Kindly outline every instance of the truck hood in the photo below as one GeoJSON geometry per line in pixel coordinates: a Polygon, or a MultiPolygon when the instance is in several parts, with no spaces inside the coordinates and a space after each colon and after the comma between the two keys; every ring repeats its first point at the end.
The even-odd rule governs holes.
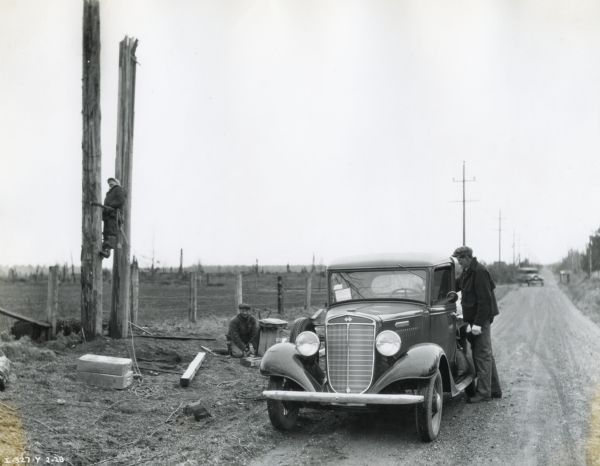
{"type": "Polygon", "coordinates": [[[360,302],[349,302],[348,304],[338,305],[328,310],[326,318],[328,320],[332,318],[348,314],[368,316],[382,322],[411,316],[422,313],[426,307],[425,304],[406,302],[400,302],[362,301],[360,302]]]}

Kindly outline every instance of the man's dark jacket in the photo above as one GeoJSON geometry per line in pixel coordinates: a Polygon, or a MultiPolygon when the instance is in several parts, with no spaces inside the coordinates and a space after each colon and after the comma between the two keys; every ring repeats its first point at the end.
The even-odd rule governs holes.
{"type": "Polygon", "coordinates": [[[498,314],[498,308],[494,292],[495,285],[490,275],[488,270],[473,257],[469,267],[460,275],[458,285],[462,293],[462,299],[461,301],[464,321],[475,325],[482,326],[487,322],[492,323],[494,316],[498,314]]]}
{"type": "Polygon", "coordinates": [[[244,350],[249,343],[252,343],[256,352],[258,350],[259,336],[259,325],[257,321],[253,316],[246,314],[239,314],[230,321],[228,335],[232,343],[242,350],[244,350]]]}
{"type": "Polygon", "coordinates": [[[102,216],[103,220],[105,220],[117,217],[115,209],[121,209],[125,201],[125,194],[123,189],[120,185],[116,185],[111,187],[105,196],[104,205],[113,209],[103,209],[102,216]]]}

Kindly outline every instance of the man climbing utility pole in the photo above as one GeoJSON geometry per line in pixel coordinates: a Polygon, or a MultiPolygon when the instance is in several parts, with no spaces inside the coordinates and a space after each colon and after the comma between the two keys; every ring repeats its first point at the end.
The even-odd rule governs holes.
{"type": "Polygon", "coordinates": [[[119,230],[122,226],[122,208],[125,202],[126,197],[118,179],[112,177],[107,180],[109,188],[104,200],[103,204],[92,202],[93,205],[102,208],[103,232],[103,239],[102,248],[98,253],[104,258],[110,257],[110,250],[117,248],[117,241],[119,230]]]}

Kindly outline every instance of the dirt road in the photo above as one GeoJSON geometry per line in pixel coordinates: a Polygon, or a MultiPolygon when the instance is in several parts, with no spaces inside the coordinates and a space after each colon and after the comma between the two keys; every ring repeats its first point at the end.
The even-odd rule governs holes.
{"type": "Polygon", "coordinates": [[[421,443],[416,436],[412,410],[406,409],[374,415],[312,411],[304,410],[298,429],[289,434],[276,436],[279,440],[277,446],[269,452],[253,460],[252,465],[330,464],[341,465],[420,465],[445,464],[564,465],[600,464],[599,449],[590,446],[600,437],[597,412],[600,395],[600,329],[578,311],[558,288],[550,273],[545,273],[546,287],[515,287],[501,302],[501,313],[492,326],[494,349],[504,393],[503,399],[475,405],[466,404],[463,397],[445,400],[442,428],[439,439],[431,444],[421,443]]]}

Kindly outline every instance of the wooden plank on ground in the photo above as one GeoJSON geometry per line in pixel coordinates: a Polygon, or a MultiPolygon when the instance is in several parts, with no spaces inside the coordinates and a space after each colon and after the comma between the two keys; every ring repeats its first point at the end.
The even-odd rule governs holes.
{"type": "Polygon", "coordinates": [[[49,328],[51,327],[50,323],[42,321],[37,320],[20,314],[13,311],[10,311],[0,307],[0,314],[3,314],[15,319],[31,323],[39,326],[45,328],[49,328]]]}
{"type": "Polygon", "coordinates": [[[77,372],[83,372],[96,373],[117,376],[123,376],[132,369],[132,360],[128,358],[113,357],[93,354],[86,354],[77,359],[77,372]]]}
{"type": "Polygon", "coordinates": [[[203,352],[199,352],[194,359],[190,364],[187,369],[182,376],[180,380],[180,385],[183,387],[187,387],[192,379],[193,379],[198,370],[205,358],[207,353],[203,352]]]}

